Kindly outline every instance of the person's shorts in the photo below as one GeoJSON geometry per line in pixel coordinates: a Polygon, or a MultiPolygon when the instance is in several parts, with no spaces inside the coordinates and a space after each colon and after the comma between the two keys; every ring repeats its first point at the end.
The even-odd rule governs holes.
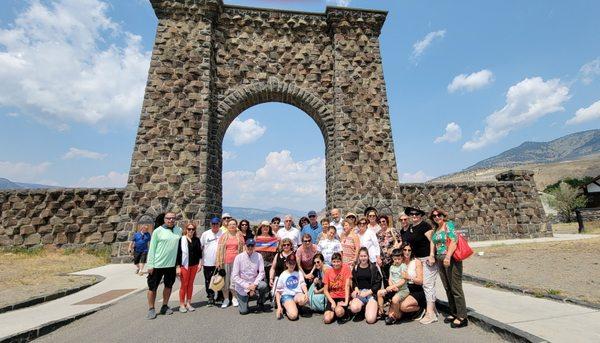
{"type": "Polygon", "coordinates": [[[148,287],[150,291],[156,291],[161,281],[164,276],[164,288],[172,288],[176,278],[176,267],[170,267],[168,268],[154,268],[153,273],[148,275],[147,280],[148,287]]]}
{"type": "MultiPolygon", "coordinates": [[[[366,297],[363,297],[359,296],[355,298],[358,299],[364,304],[367,304],[369,300],[373,299],[373,295],[370,295],[366,297]]],[[[363,289],[359,291],[361,291],[362,292],[366,290],[364,289],[363,289]]]]}
{"type": "Polygon", "coordinates": [[[282,295],[281,298],[281,302],[282,306],[286,301],[294,301],[294,296],[290,295],[282,295]]]}
{"type": "MultiPolygon", "coordinates": [[[[340,302],[344,302],[346,300],[343,298],[333,298],[333,299],[336,304],[340,302]]],[[[332,307],[330,303],[328,305],[328,309],[326,310],[333,311],[335,310],[335,307],[332,307]]],[[[344,308],[345,310],[347,306],[344,306],[344,308]]]]}
{"type": "Polygon", "coordinates": [[[146,263],[147,259],[147,252],[134,252],[134,264],[145,263],[146,263]]]}
{"type": "Polygon", "coordinates": [[[391,301],[394,296],[398,295],[401,301],[406,298],[409,294],[409,290],[407,289],[402,289],[396,292],[387,292],[384,297],[384,300],[387,301],[391,301]]]}

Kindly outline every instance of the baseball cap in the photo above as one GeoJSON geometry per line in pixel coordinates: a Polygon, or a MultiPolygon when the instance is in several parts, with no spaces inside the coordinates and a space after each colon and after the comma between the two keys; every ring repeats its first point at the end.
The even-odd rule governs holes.
{"type": "Polygon", "coordinates": [[[357,218],[357,215],[356,214],[352,212],[348,212],[345,217],[348,218],[348,217],[352,217],[357,218]]]}
{"type": "Polygon", "coordinates": [[[231,218],[232,216],[228,213],[223,213],[221,218],[223,219],[226,218],[231,218]]]}
{"type": "Polygon", "coordinates": [[[270,226],[270,222],[265,220],[261,222],[260,225],[261,226],[270,226]]]}
{"type": "Polygon", "coordinates": [[[313,210],[312,210],[308,212],[307,216],[309,217],[313,216],[317,216],[317,213],[313,210]]]}
{"type": "Polygon", "coordinates": [[[220,223],[220,219],[217,217],[213,217],[211,220],[211,224],[218,224],[220,223]]]}
{"type": "Polygon", "coordinates": [[[255,246],[255,240],[251,238],[250,238],[246,240],[245,243],[246,246],[255,246]]]}

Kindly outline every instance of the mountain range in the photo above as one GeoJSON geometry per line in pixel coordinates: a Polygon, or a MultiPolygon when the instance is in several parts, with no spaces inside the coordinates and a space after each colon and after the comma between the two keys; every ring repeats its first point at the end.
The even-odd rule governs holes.
{"type": "Polygon", "coordinates": [[[40,189],[53,188],[57,188],[59,187],[39,184],[25,183],[15,182],[5,178],[0,178],[0,190],[7,189],[40,189]]]}

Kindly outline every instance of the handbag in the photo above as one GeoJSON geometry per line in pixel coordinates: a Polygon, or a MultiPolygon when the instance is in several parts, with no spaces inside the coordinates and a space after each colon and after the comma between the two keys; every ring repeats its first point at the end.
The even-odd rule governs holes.
{"type": "Polygon", "coordinates": [[[215,272],[211,278],[209,286],[210,289],[216,292],[218,292],[222,290],[224,286],[225,282],[224,276],[220,276],[220,271],[216,270],[215,271],[215,272]]]}
{"type": "MultiPolygon", "coordinates": [[[[456,248],[454,252],[452,257],[453,257],[455,261],[463,261],[469,257],[473,254],[473,250],[469,245],[466,239],[461,233],[456,233],[457,239],[456,248]]],[[[449,246],[451,239],[447,237],[447,246],[449,246]]]]}

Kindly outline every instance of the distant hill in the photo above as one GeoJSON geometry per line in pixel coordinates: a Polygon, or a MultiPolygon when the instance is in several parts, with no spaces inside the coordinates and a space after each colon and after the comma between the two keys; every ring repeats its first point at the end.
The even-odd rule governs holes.
{"type": "Polygon", "coordinates": [[[454,182],[477,181],[490,181],[495,180],[495,175],[509,169],[523,169],[532,170],[535,174],[535,179],[538,190],[542,190],[547,186],[567,177],[580,178],[587,176],[594,177],[600,175],[600,130],[596,129],[571,134],[548,142],[526,142],[515,148],[510,149],[500,154],[477,163],[459,172],[439,177],[428,182],[454,182]]]}
{"type": "Polygon", "coordinates": [[[59,188],[55,186],[51,186],[39,184],[35,184],[25,183],[15,182],[5,178],[0,178],[0,190],[7,189],[38,189],[57,188],[59,188]]]}
{"type": "Polygon", "coordinates": [[[474,170],[495,167],[510,167],[518,165],[540,163],[548,163],[575,160],[600,152],[600,129],[595,129],[571,134],[548,142],[525,142],[519,146],[508,150],[500,154],[477,163],[465,169],[464,171],[474,170]]]}

